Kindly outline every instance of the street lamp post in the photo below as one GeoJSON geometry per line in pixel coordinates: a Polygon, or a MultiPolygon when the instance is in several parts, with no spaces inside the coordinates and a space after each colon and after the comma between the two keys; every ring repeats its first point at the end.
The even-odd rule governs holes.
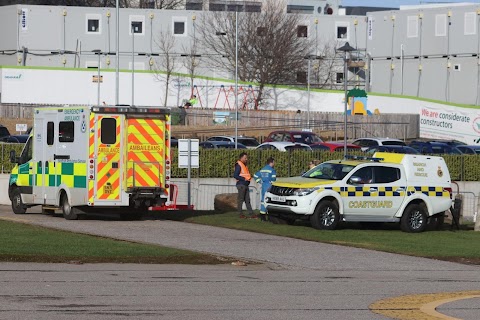
{"type": "Polygon", "coordinates": [[[98,55],[98,62],[97,67],[98,71],[97,78],[97,106],[101,105],[100,104],[100,65],[101,61],[100,59],[101,51],[100,49],[92,50],[92,52],[98,55]]]}
{"type": "Polygon", "coordinates": [[[348,157],[347,156],[347,120],[348,98],[348,78],[347,73],[348,71],[347,62],[349,52],[355,51],[356,49],[350,46],[348,42],[346,42],[346,44],[336,50],[344,52],[344,92],[345,96],[344,105],[344,158],[348,157]]]}
{"type": "MultiPolygon", "coordinates": [[[[235,11],[235,86],[234,90],[235,100],[235,149],[238,149],[238,142],[237,144],[238,136],[238,117],[239,113],[238,108],[238,11],[235,11]]],[[[216,32],[217,37],[218,36],[223,36],[227,35],[227,32],[216,32]]]]}
{"type": "Polygon", "coordinates": [[[311,60],[313,59],[318,60],[322,58],[321,56],[313,55],[308,55],[304,57],[306,58],[304,59],[308,59],[307,76],[307,126],[309,130],[310,128],[310,100],[311,96],[310,85],[310,80],[311,74],[310,76],[311,70],[311,60]]]}
{"type": "Polygon", "coordinates": [[[133,21],[131,25],[132,39],[132,77],[131,81],[132,91],[132,101],[131,105],[133,108],[134,104],[134,68],[135,70],[134,63],[134,43],[135,29],[133,21]]]}
{"type": "Polygon", "coordinates": [[[120,18],[119,13],[119,0],[116,0],[116,14],[115,12],[116,18],[116,66],[116,70],[115,75],[116,73],[115,80],[115,105],[119,105],[119,61],[120,57],[119,50],[119,22],[120,18]]]}

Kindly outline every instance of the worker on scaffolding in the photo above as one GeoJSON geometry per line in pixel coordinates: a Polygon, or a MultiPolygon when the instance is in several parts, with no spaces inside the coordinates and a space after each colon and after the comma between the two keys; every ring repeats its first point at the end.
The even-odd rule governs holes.
{"type": "Polygon", "coordinates": [[[196,104],[198,103],[198,99],[196,95],[192,95],[192,97],[188,100],[185,102],[184,107],[188,109],[188,108],[192,107],[196,104]]]}

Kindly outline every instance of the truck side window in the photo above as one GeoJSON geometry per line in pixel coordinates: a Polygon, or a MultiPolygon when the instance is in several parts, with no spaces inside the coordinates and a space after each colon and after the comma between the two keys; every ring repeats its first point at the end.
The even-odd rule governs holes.
{"type": "Polygon", "coordinates": [[[396,168],[381,166],[377,166],[375,167],[374,168],[374,183],[391,183],[396,181],[400,179],[400,169],[396,168]]]}
{"type": "Polygon", "coordinates": [[[115,144],[116,142],[116,119],[114,118],[102,118],[101,123],[101,143],[104,144],[115,144]]]}
{"type": "Polygon", "coordinates": [[[363,180],[361,180],[361,184],[370,184],[373,182],[373,178],[372,167],[365,167],[358,170],[358,171],[353,174],[353,176],[359,177],[363,180]]]}
{"type": "Polygon", "coordinates": [[[74,123],[75,122],[71,121],[64,122],[59,122],[59,142],[74,142],[74,123]]]}
{"type": "Polygon", "coordinates": [[[53,145],[54,143],[54,122],[48,122],[47,125],[47,145],[53,145]]]}

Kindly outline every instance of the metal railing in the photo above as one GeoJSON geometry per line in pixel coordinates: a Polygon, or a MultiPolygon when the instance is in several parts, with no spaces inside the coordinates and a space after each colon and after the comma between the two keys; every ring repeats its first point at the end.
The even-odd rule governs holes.
{"type": "MultiPolygon", "coordinates": [[[[215,196],[219,194],[232,193],[236,194],[238,192],[235,185],[227,184],[218,184],[200,183],[194,188],[195,194],[193,203],[194,203],[197,210],[214,210],[214,206],[215,196]]],[[[256,186],[249,186],[249,189],[252,207],[254,210],[259,209],[260,201],[260,195],[259,191],[256,186]]]]}

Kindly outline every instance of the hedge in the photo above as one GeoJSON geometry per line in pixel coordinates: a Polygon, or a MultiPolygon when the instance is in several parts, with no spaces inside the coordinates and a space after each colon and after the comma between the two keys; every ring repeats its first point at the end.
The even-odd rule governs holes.
{"type": "MultiPolygon", "coordinates": [[[[200,149],[200,169],[192,169],[192,177],[209,178],[223,178],[232,177],[234,165],[240,153],[246,151],[249,158],[249,169],[252,174],[264,166],[267,158],[271,156],[275,158],[276,162],[277,177],[286,177],[299,175],[307,169],[309,161],[317,159],[321,162],[336,159],[341,159],[343,156],[343,152],[308,151],[298,150],[290,152],[283,152],[272,150],[255,150],[213,149],[200,149]]],[[[480,181],[480,155],[443,155],[450,172],[451,179],[457,181],[480,181]]],[[[9,160],[10,150],[15,150],[18,157],[23,149],[24,144],[16,144],[0,143],[0,161],[2,173],[9,173],[14,165],[9,160]]],[[[182,178],[187,176],[187,169],[182,169],[178,168],[178,151],[175,147],[172,151],[173,158],[172,163],[172,178],[182,178]]],[[[365,153],[360,152],[352,153],[348,153],[365,156],[365,153]]]]}
{"type": "MultiPolygon", "coordinates": [[[[211,149],[200,149],[200,169],[192,169],[191,173],[192,177],[206,178],[223,178],[232,177],[234,165],[240,153],[245,151],[248,155],[249,161],[248,165],[249,169],[252,174],[264,166],[267,158],[271,156],[276,160],[277,177],[286,177],[299,175],[307,169],[309,161],[316,159],[322,162],[325,161],[343,158],[343,152],[307,151],[300,150],[289,152],[283,152],[272,150],[257,150],[211,149]]],[[[480,155],[443,155],[451,176],[452,181],[480,181],[480,155]]],[[[183,178],[187,176],[187,169],[182,169],[178,168],[178,152],[176,148],[172,150],[173,159],[172,164],[172,178],[183,178]]],[[[351,154],[366,156],[363,152],[348,153],[351,154]]]]}

